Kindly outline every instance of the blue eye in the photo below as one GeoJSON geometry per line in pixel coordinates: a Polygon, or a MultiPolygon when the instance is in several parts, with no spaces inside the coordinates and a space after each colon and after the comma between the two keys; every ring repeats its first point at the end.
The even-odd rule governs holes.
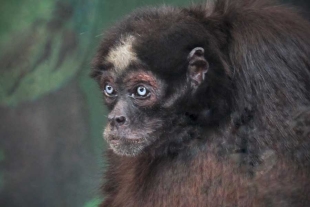
{"type": "Polygon", "coordinates": [[[104,91],[105,95],[109,97],[116,96],[116,93],[114,89],[111,85],[107,84],[105,87],[104,91]]]}
{"type": "Polygon", "coordinates": [[[148,91],[147,90],[145,87],[141,86],[137,88],[137,94],[142,97],[146,96],[148,91]]]}
{"type": "Polygon", "coordinates": [[[133,92],[130,96],[135,99],[145,99],[149,97],[150,97],[151,94],[149,90],[144,86],[139,86],[135,89],[134,94],[133,92]]]}
{"type": "Polygon", "coordinates": [[[108,94],[112,94],[114,90],[112,86],[108,85],[106,85],[105,90],[108,94]]]}

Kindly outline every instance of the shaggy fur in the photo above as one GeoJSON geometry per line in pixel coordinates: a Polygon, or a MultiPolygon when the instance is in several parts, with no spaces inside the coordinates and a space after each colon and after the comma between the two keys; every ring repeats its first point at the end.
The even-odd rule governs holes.
{"type": "MultiPolygon", "coordinates": [[[[310,104],[310,24],[292,9],[261,0],[219,0],[214,3],[208,3],[183,9],[167,7],[142,9],[135,12],[107,32],[94,60],[93,77],[100,82],[103,71],[108,71],[111,66],[104,59],[123,37],[129,34],[137,37],[132,48],[145,70],[150,72],[164,83],[169,86],[160,97],[161,103],[149,109],[148,116],[161,117],[162,123],[156,130],[158,134],[144,147],[142,152],[130,157],[117,155],[109,149],[107,155],[109,167],[106,173],[103,188],[105,199],[100,207],[144,207],[205,206],[216,207],[220,206],[235,207],[274,206],[301,207],[310,205],[310,155],[309,118],[301,115],[310,104]],[[186,57],[194,47],[204,47],[205,57],[210,66],[204,82],[193,95],[186,86],[187,63],[186,57]],[[299,132],[300,128],[309,132],[299,132]]],[[[115,105],[109,105],[110,110],[115,105]]]]}

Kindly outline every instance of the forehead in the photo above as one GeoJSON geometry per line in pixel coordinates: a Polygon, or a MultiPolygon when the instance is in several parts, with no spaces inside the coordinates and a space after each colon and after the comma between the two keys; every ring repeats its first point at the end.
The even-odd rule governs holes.
{"type": "Polygon", "coordinates": [[[109,62],[112,66],[111,70],[113,70],[118,74],[122,73],[130,64],[134,62],[138,62],[137,54],[135,53],[133,49],[133,45],[135,41],[135,37],[131,35],[127,35],[121,37],[116,45],[110,49],[105,59],[105,62],[109,62]]]}

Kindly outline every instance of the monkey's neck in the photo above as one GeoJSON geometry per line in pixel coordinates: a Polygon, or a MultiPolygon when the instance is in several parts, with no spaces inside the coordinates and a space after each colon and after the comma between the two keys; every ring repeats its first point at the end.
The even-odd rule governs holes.
{"type": "Polygon", "coordinates": [[[205,127],[197,123],[201,117],[195,114],[191,114],[187,113],[182,115],[176,116],[168,121],[162,133],[157,140],[151,145],[145,149],[145,153],[149,154],[154,158],[159,157],[172,156],[177,156],[181,151],[186,151],[188,147],[208,136],[204,136],[205,127]]]}

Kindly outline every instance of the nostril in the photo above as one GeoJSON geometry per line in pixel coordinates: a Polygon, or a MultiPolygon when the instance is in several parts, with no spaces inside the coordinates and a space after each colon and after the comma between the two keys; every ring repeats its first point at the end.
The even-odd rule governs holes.
{"type": "Polygon", "coordinates": [[[115,120],[116,124],[121,125],[125,123],[126,122],[126,118],[123,116],[118,116],[114,118],[116,119],[115,120]]]}

